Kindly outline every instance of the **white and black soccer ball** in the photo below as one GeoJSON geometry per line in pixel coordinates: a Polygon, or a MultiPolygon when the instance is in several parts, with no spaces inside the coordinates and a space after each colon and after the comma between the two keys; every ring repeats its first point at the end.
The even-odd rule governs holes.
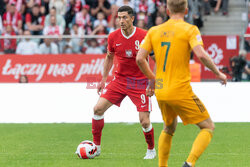
{"type": "Polygon", "coordinates": [[[97,152],[97,148],[95,144],[91,141],[86,140],[84,141],[83,141],[79,144],[75,153],[77,154],[79,158],[84,159],[92,159],[96,156],[97,152]]]}

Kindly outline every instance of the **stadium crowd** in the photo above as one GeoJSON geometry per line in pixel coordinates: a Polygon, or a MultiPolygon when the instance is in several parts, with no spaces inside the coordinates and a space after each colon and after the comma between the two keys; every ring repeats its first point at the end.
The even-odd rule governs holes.
{"type": "MultiPolygon", "coordinates": [[[[72,39],[52,39],[48,38],[43,40],[37,39],[27,39],[22,40],[10,39],[2,39],[0,42],[0,52],[6,54],[10,53],[25,54],[34,54],[39,53],[43,54],[74,53],[94,53],[98,54],[105,53],[106,49],[106,39],[100,38],[85,39],[76,37],[87,35],[106,35],[118,28],[117,11],[120,6],[127,5],[132,7],[135,11],[135,25],[146,30],[152,26],[161,24],[168,19],[166,12],[166,0],[0,0],[0,32],[1,36],[22,35],[71,35],[72,39]]],[[[227,15],[227,10],[228,0],[188,0],[189,4],[189,12],[185,19],[190,23],[197,25],[199,28],[203,26],[202,18],[202,14],[210,15],[210,7],[214,7],[214,12],[218,12],[220,6],[223,10],[223,15],[227,15]]]]}

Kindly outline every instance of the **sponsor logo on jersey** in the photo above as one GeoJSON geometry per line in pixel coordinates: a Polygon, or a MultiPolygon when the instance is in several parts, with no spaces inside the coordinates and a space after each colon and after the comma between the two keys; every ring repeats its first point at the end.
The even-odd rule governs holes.
{"type": "Polygon", "coordinates": [[[106,94],[107,90],[108,89],[103,89],[102,94],[106,94]]]}
{"type": "Polygon", "coordinates": [[[115,45],[118,46],[119,46],[123,44],[121,43],[117,44],[115,45]]]}

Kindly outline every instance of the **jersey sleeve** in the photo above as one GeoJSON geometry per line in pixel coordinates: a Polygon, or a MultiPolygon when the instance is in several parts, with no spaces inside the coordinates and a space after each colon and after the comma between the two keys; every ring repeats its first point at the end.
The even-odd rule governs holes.
{"type": "Polygon", "coordinates": [[[114,53],[113,40],[111,33],[108,37],[108,42],[107,51],[112,53],[113,51],[114,53]]]}
{"type": "Polygon", "coordinates": [[[196,46],[199,45],[203,45],[203,43],[201,35],[199,29],[195,26],[193,26],[191,32],[190,30],[189,39],[189,43],[192,49],[196,46]]]}
{"type": "Polygon", "coordinates": [[[146,35],[144,39],[141,43],[140,48],[142,48],[146,50],[150,53],[151,52],[153,47],[152,48],[151,37],[152,30],[150,29],[146,35]]]}

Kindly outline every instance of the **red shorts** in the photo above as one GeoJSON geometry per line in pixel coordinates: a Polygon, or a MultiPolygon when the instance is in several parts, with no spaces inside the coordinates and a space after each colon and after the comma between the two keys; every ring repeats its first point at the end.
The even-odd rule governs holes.
{"type": "Polygon", "coordinates": [[[115,79],[109,83],[102,92],[101,96],[109,101],[113,104],[120,106],[121,102],[127,95],[136,106],[137,107],[137,111],[141,112],[150,111],[148,112],[152,111],[152,107],[151,98],[147,96],[146,95],[146,86],[142,84],[136,84],[131,86],[131,84],[129,84],[125,81],[126,82],[116,79],[115,79]]]}

